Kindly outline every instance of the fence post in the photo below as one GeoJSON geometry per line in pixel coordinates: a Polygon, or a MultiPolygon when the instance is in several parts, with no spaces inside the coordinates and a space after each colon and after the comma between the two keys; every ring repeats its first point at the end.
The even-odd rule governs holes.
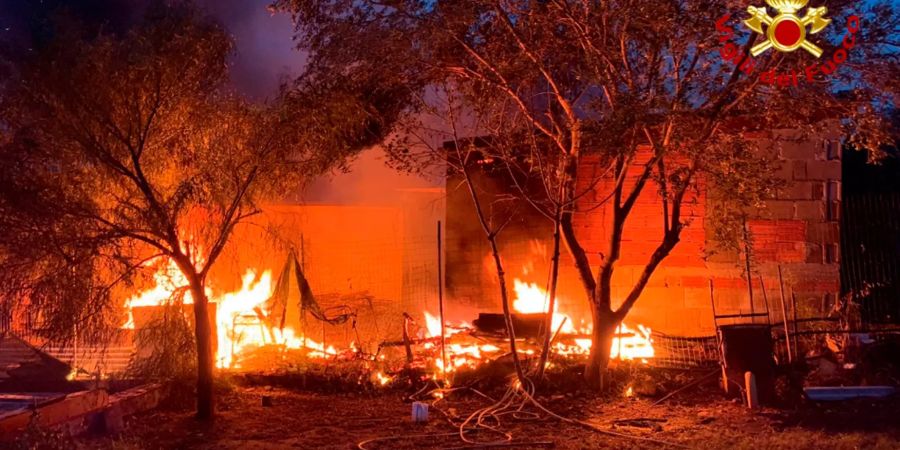
{"type": "Polygon", "coordinates": [[[438,291],[439,311],[441,330],[441,340],[442,370],[442,377],[446,383],[446,370],[448,363],[446,356],[445,343],[445,322],[444,313],[443,290],[442,265],[442,232],[441,221],[437,221],[437,256],[438,278],[438,291]]]}

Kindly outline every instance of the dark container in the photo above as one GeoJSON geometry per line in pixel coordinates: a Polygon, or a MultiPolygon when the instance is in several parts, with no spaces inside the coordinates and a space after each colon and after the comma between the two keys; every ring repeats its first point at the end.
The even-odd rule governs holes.
{"type": "MultiPolygon", "coordinates": [[[[546,313],[532,313],[528,314],[516,313],[511,315],[512,322],[514,331],[517,338],[534,338],[539,337],[546,317],[546,313]]],[[[504,315],[495,313],[479,313],[478,317],[473,323],[478,330],[482,332],[489,333],[506,334],[506,327],[504,315]]]]}
{"type": "Polygon", "coordinates": [[[728,379],[739,384],[744,387],[744,373],[748,371],[753,373],[756,377],[760,402],[772,404],[774,397],[775,368],[774,347],[770,326],[765,324],[736,324],[719,326],[719,331],[723,347],[726,375],[728,379]]]}

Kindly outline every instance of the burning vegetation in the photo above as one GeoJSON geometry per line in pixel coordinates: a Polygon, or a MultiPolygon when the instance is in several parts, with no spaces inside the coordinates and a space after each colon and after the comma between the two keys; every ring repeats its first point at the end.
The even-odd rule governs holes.
{"type": "MultiPolygon", "coordinates": [[[[721,375],[721,390],[754,408],[786,399],[877,395],[894,392],[895,372],[873,368],[895,334],[900,263],[867,270],[846,293],[842,252],[865,260],[867,248],[893,246],[843,231],[841,151],[865,150],[874,154],[896,143],[897,54],[890,39],[900,23],[896,8],[868,3],[828,14],[837,23],[853,18],[853,48],[823,82],[766,87],[743,71],[755,37],[738,35],[733,1],[460,1],[274,0],[271,9],[289,15],[305,66],[266,101],[251,99],[231,83],[235,43],[228,31],[187,2],[154,2],[120,29],[88,26],[62,15],[23,52],[0,48],[0,281],[0,356],[19,360],[0,364],[0,387],[83,390],[54,399],[40,394],[0,423],[0,431],[43,421],[119,424],[124,413],[158,401],[161,392],[189,373],[199,420],[215,416],[216,376],[245,380],[283,376],[314,390],[333,382],[348,391],[403,390],[415,422],[427,422],[429,407],[443,416],[466,445],[506,446],[523,444],[500,424],[511,419],[548,419],[610,437],[659,446],[673,443],[615,431],[618,425],[661,431],[660,419],[621,419],[608,428],[560,414],[548,406],[561,391],[580,400],[658,398],[649,408],[721,375]],[[319,213],[299,199],[321,178],[349,169],[357,155],[375,149],[396,170],[427,180],[428,189],[398,191],[390,202],[364,195],[367,205],[320,205],[319,213]],[[716,54],[717,28],[728,30],[729,65],[716,54]],[[462,413],[444,405],[453,397],[486,402],[462,413]],[[119,382],[163,382],[108,394],[119,382]],[[112,348],[130,370],[112,370],[112,348]],[[55,415],[54,411],[82,411],[77,420],[55,415]],[[881,386],[809,386],[822,382],[881,386]]],[[[843,34],[814,6],[816,43],[841,42],[843,34]]],[[[791,18],[809,2],[776,1],[782,18],[750,19],[751,31],[791,18]]],[[[753,60],[754,71],[777,74],[791,57],[772,50],[753,60]]],[[[897,225],[885,219],[878,230],[896,238],[897,225]]],[[[863,216],[895,216],[896,205],[863,216]]],[[[273,407],[273,398],[263,393],[259,407],[273,407]]]]}
{"type": "MultiPolygon", "coordinates": [[[[317,303],[302,272],[291,272],[297,259],[291,252],[279,279],[273,279],[272,271],[249,268],[244,271],[239,291],[219,292],[214,282],[207,285],[207,295],[214,311],[216,334],[216,367],[232,371],[265,370],[288,366],[290,362],[309,361],[325,364],[343,361],[366,361],[370,379],[376,386],[387,385],[404,369],[420,369],[424,379],[449,381],[454,373],[475,369],[509,353],[503,331],[488,323],[447,321],[442,325],[438,312],[424,310],[418,322],[406,314],[404,324],[405,341],[399,342],[382,342],[367,350],[362,342],[351,341],[346,347],[327,345],[304,333],[303,327],[312,329],[306,318],[315,319],[305,307],[317,303]],[[407,346],[412,355],[401,361],[390,350],[401,345],[407,346]],[[285,299],[275,299],[281,295],[275,286],[298,295],[285,299]],[[283,317],[290,314],[295,318],[294,324],[286,324],[283,317]],[[265,355],[264,365],[260,367],[258,355],[265,355]],[[300,310],[298,315],[288,313],[287,308],[300,310]]],[[[121,329],[136,330],[136,316],[144,318],[143,323],[174,304],[180,307],[192,305],[193,300],[183,275],[169,259],[157,258],[146,263],[148,267],[156,267],[152,286],[129,297],[123,304],[127,318],[121,329]]],[[[552,316],[552,351],[555,358],[579,361],[590,352],[591,324],[558,311],[560,302],[555,302],[556,310],[552,316]]],[[[520,337],[538,338],[549,303],[548,293],[537,285],[515,279],[513,309],[516,318],[523,320],[520,337]]],[[[616,331],[610,351],[612,359],[646,362],[654,357],[651,330],[639,324],[633,329],[623,322],[616,331]]],[[[530,357],[540,353],[538,342],[534,341],[519,348],[523,355],[530,357]]]]}

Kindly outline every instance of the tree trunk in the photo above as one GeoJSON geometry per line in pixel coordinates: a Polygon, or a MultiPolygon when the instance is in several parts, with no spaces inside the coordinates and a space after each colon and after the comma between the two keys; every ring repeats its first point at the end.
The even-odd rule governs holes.
{"type": "Polygon", "coordinates": [[[208,300],[202,282],[196,281],[191,283],[195,324],[195,336],[197,348],[197,418],[201,420],[209,420],[213,418],[214,412],[214,395],[213,388],[214,366],[214,341],[216,337],[209,315],[208,300]]]}
{"type": "Polygon", "coordinates": [[[515,330],[512,320],[508,291],[505,283],[505,274],[495,234],[490,233],[488,237],[491,247],[500,287],[502,307],[512,358],[517,377],[523,388],[526,382],[526,378],[521,366],[521,364],[517,350],[515,330]]]}
{"type": "Polygon", "coordinates": [[[592,331],[592,345],[588,360],[584,374],[585,380],[589,386],[603,389],[605,386],[605,377],[610,355],[614,334],[619,322],[615,315],[610,311],[605,311],[598,305],[592,305],[593,330],[592,331]]]}
{"type": "Polygon", "coordinates": [[[539,382],[543,379],[546,363],[548,359],[550,351],[551,340],[555,331],[553,328],[553,319],[556,302],[556,298],[558,279],[560,252],[560,227],[561,211],[558,206],[554,217],[553,254],[551,262],[551,272],[548,289],[549,293],[548,311],[544,323],[544,332],[542,349],[537,368],[537,379],[539,382]]]}

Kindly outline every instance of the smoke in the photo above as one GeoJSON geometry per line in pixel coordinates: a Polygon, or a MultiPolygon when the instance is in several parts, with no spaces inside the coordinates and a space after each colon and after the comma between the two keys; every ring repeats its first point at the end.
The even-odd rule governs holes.
{"type": "MultiPolygon", "coordinates": [[[[228,29],[235,41],[236,51],[232,69],[232,82],[235,88],[249,98],[263,100],[274,95],[282,83],[295,77],[302,71],[307,58],[305,54],[297,50],[293,40],[293,25],[289,16],[283,13],[273,13],[266,9],[272,0],[200,0],[201,7],[217,19],[228,29]]],[[[337,172],[328,174],[313,182],[301,198],[306,203],[388,205],[399,203],[401,190],[429,188],[443,184],[439,182],[429,182],[419,177],[400,173],[387,167],[384,162],[385,155],[381,148],[372,148],[362,153],[351,163],[349,173],[337,172]]]]}
{"type": "Polygon", "coordinates": [[[351,164],[348,173],[333,173],[322,177],[314,182],[307,190],[304,196],[305,202],[316,203],[341,204],[396,205],[403,200],[402,191],[429,189],[443,185],[439,182],[435,183],[415,175],[405,174],[385,166],[385,154],[381,148],[376,147],[364,151],[351,164]]]}
{"type": "Polygon", "coordinates": [[[251,99],[263,100],[274,95],[281,84],[289,80],[300,73],[306,61],[306,55],[296,50],[293,40],[293,25],[290,17],[285,14],[270,12],[267,8],[272,0],[198,0],[198,6],[222,23],[235,41],[235,54],[231,74],[231,81],[237,90],[251,99]]]}

